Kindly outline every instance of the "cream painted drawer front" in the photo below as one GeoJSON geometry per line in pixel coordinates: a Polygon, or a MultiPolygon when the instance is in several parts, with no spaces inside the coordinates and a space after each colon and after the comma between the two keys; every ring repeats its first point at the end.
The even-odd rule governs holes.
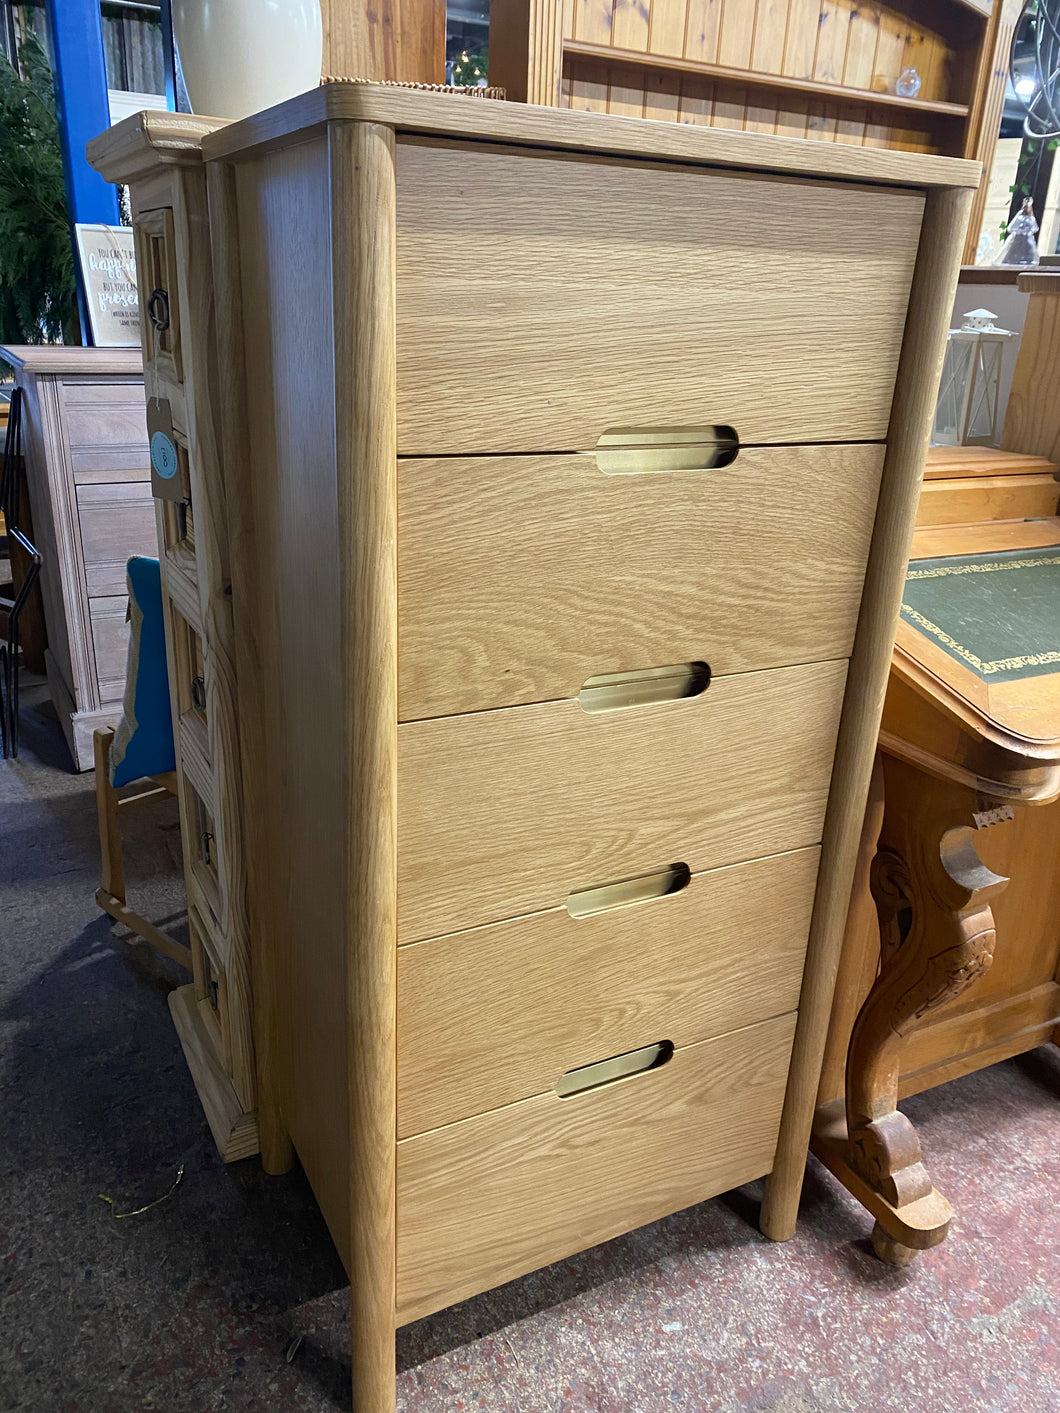
{"type": "Polygon", "coordinates": [[[420,455],[581,450],[612,426],[729,424],[745,443],[883,439],[886,431],[924,202],[916,192],[493,147],[487,144],[433,143],[404,138],[397,151],[397,346],[399,454],[420,455]]]}
{"type": "Polygon", "coordinates": [[[158,556],[158,546],[155,510],[149,482],[120,482],[112,484],[82,484],[77,486],[76,494],[88,593],[92,596],[127,594],[126,571],[127,560],[135,555],[158,556]]]}
{"type": "Polygon", "coordinates": [[[79,384],[68,381],[63,384],[63,402],[70,466],[75,482],[116,481],[150,481],[150,463],[143,381],[138,379],[126,384],[79,384]]]}
{"type": "Polygon", "coordinates": [[[563,1100],[552,1092],[398,1143],[397,1232],[397,1315],[402,1324],[764,1174],[772,1167],[795,1021],[791,1014],[680,1050],[662,1067],[563,1100]]]}
{"type": "Polygon", "coordinates": [[[403,943],[560,905],[572,893],[681,862],[694,872],[819,842],[846,675],[846,661],[717,678],[701,696],[655,705],[587,714],[574,700],[399,725],[398,733],[398,937],[403,943]]]}
{"type": "Polygon", "coordinates": [[[406,1137],[552,1090],[562,1074],[665,1038],[679,1048],[794,1009],[798,1001],[819,856],[818,847],[694,875],[683,890],[647,902],[577,918],[559,909],[398,949],[398,1133],[406,1137]]]}
{"type": "Polygon", "coordinates": [[[88,603],[99,697],[102,705],[120,701],[124,693],[128,650],[129,628],[127,620],[128,596],[124,594],[90,599],[88,603]]]}
{"type": "Polygon", "coordinates": [[[412,459],[399,461],[399,717],[405,720],[574,696],[590,675],[704,659],[718,675],[847,656],[851,651],[883,460],[883,446],[747,448],[726,468],[693,471],[604,474],[594,456],[412,459]]]}

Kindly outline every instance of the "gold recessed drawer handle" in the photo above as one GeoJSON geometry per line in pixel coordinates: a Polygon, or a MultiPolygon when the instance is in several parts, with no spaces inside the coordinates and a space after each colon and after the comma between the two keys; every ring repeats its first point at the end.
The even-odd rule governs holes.
{"type": "Polygon", "coordinates": [[[599,471],[611,475],[707,470],[729,466],[739,454],[739,436],[733,427],[725,425],[671,428],[612,428],[601,434],[593,451],[586,454],[595,456],[599,471]]]}
{"type": "Polygon", "coordinates": [[[705,661],[692,662],[589,677],[582,686],[577,699],[583,711],[590,713],[684,699],[702,694],[710,684],[711,668],[705,661]]]}
{"type": "Polygon", "coordinates": [[[648,1046],[621,1054],[589,1065],[568,1071],[560,1077],[555,1086],[557,1095],[561,1098],[567,1098],[607,1084],[661,1067],[671,1059],[674,1053],[674,1044],[667,1039],[648,1046]]]}
{"type": "Polygon", "coordinates": [[[567,897],[565,906],[571,917],[578,919],[606,911],[652,901],[680,891],[691,882],[691,871],[686,863],[676,863],[663,870],[574,891],[567,897]]]}

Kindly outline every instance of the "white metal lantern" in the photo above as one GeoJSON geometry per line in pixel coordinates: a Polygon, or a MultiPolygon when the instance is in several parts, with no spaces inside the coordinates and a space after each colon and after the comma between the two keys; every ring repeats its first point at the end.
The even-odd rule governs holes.
{"type": "Polygon", "coordinates": [[[950,329],[935,414],[932,445],[996,445],[1002,353],[1004,343],[1015,335],[994,325],[995,314],[983,308],[965,313],[961,329],[950,329]]]}

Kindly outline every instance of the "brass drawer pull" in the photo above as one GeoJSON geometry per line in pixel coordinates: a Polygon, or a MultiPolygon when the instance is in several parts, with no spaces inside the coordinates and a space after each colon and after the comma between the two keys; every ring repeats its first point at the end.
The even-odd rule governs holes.
{"type": "Polygon", "coordinates": [[[599,470],[608,475],[636,474],[716,469],[730,465],[739,453],[739,437],[734,428],[725,424],[690,428],[612,428],[602,433],[593,452],[599,470]]]}
{"type": "Polygon", "coordinates": [[[150,322],[155,331],[160,334],[166,332],[170,326],[170,308],[168,292],[164,289],[159,287],[154,289],[147,300],[147,311],[150,322]]]}
{"type": "Polygon", "coordinates": [[[707,662],[692,662],[589,677],[581,688],[577,700],[583,711],[589,713],[643,705],[698,696],[706,690],[711,681],[711,670],[707,662]]]}
{"type": "Polygon", "coordinates": [[[567,1098],[607,1084],[661,1067],[671,1059],[674,1053],[674,1044],[667,1039],[657,1043],[566,1072],[558,1080],[555,1087],[557,1095],[561,1098],[567,1098]]]}
{"type": "Polygon", "coordinates": [[[602,912],[647,902],[681,891],[691,882],[691,871],[686,863],[676,863],[664,870],[571,892],[566,900],[566,908],[572,918],[583,918],[602,912]]]}

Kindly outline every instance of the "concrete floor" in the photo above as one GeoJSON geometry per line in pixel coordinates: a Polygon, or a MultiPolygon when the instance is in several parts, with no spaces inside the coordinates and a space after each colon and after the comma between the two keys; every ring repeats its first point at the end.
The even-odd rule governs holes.
{"type": "MultiPolygon", "coordinates": [[[[93,905],[98,867],[92,776],[73,776],[55,719],[39,691],[25,702],[22,758],[0,767],[0,1410],[39,1413],[342,1410],[349,1399],[345,1276],[302,1174],[267,1179],[253,1159],[225,1168],[216,1155],[169,1020],[165,994],[183,975],[141,943],[133,945],[93,905]],[[168,1199],[139,1216],[115,1218],[166,1193],[183,1162],[185,1178],[168,1199]]],[[[396,1408],[402,1413],[620,1413],[865,1410],[875,1413],[1049,1413],[1060,1408],[1060,1218],[1055,1179],[1060,1121],[1060,1052],[1046,1048],[909,1101],[934,1179],[958,1209],[951,1240],[904,1271],[884,1267],[871,1255],[867,1215],[811,1160],[797,1239],[775,1247],[756,1232],[758,1185],[730,1193],[399,1331],[396,1408]]],[[[143,813],[132,883],[156,920],[180,918],[179,833],[172,807],[143,813]]]]}

